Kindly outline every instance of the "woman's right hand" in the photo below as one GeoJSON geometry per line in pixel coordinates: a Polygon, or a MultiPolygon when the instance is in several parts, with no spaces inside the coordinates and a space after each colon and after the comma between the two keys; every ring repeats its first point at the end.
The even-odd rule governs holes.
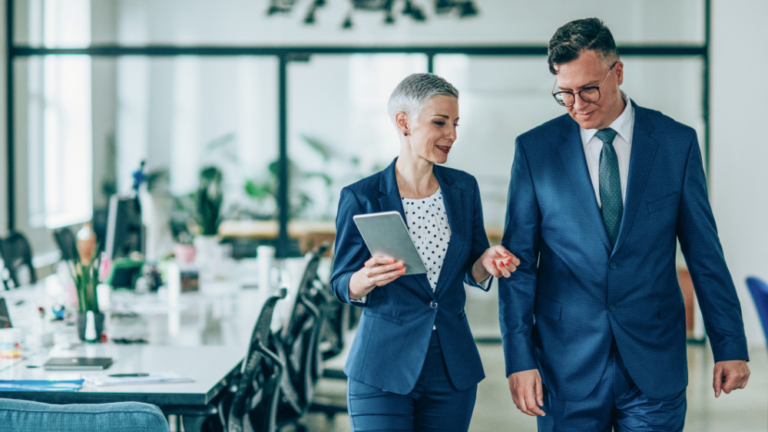
{"type": "Polygon", "coordinates": [[[404,274],[406,270],[403,263],[397,262],[391,259],[377,256],[372,258],[367,261],[362,269],[354,273],[349,282],[349,289],[350,299],[355,300],[359,300],[371,292],[374,288],[383,286],[392,282],[404,274]]]}

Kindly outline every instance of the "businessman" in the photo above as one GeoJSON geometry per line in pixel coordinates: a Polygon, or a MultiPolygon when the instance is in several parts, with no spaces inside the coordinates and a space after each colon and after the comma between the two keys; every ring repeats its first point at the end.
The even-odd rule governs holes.
{"type": "Polygon", "coordinates": [[[500,280],[499,307],[507,374],[514,404],[524,413],[538,417],[539,431],[682,431],[685,419],[687,374],[685,311],[675,269],[676,244],[678,240],[691,273],[715,360],[713,387],[716,396],[746,386],[749,377],[748,356],[739,301],[723,253],[709,203],[701,154],[695,131],[656,111],[638,106],[621,90],[624,68],[609,29],[597,18],[572,21],[556,31],[549,44],[549,69],[556,79],[552,97],[568,112],[518,137],[511,175],[505,231],[502,244],[522,261],[515,274],[500,280]]]}

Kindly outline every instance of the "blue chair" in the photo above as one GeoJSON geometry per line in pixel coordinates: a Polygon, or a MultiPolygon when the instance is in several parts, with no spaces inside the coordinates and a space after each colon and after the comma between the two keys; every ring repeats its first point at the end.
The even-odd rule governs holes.
{"type": "Polygon", "coordinates": [[[134,402],[127,402],[100,404],[81,404],[55,405],[22,400],[6,399],[0,399],[0,429],[18,432],[38,432],[55,430],[61,432],[94,432],[98,431],[131,432],[137,431],[150,432],[169,432],[168,423],[159,408],[153,405],[134,402]]]}
{"type": "Polygon", "coordinates": [[[766,338],[767,343],[768,341],[768,284],[756,277],[750,277],[746,279],[747,285],[753,297],[754,302],[759,315],[766,338]]]}

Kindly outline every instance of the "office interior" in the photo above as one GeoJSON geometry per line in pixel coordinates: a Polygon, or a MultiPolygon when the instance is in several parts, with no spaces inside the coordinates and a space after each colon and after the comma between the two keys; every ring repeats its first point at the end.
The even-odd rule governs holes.
{"type": "MultiPolygon", "coordinates": [[[[768,6],[763,0],[600,0],[531,2],[518,0],[397,0],[387,13],[388,1],[356,0],[7,0],[0,17],[0,167],[0,233],[5,242],[20,232],[29,247],[8,241],[29,268],[19,270],[5,261],[3,296],[11,318],[22,326],[21,358],[0,358],[0,380],[29,379],[75,380],[86,373],[53,373],[40,367],[48,356],[112,357],[114,373],[166,373],[195,382],[135,384],[110,394],[90,381],[74,393],[26,392],[26,399],[0,388],[0,400],[29,400],[55,404],[153,401],[161,418],[157,430],[214,430],[248,416],[267,430],[275,406],[275,424],[283,430],[348,431],[343,364],[359,311],[337,302],[327,293],[339,193],[343,187],[385,168],[400,148],[385,106],[392,89],[411,72],[435,72],[460,90],[461,127],[447,165],[473,174],[479,182],[486,228],[491,242],[499,242],[504,229],[507,190],[516,136],[564,112],[550,95],[554,80],[546,65],[547,41],[558,27],[574,19],[599,16],[612,31],[626,68],[623,89],[636,104],[661,111],[696,130],[704,159],[711,202],[724,252],[740,299],[750,351],[752,376],[748,388],[715,399],[711,387],[712,358],[682,253],[677,256],[678,276],[687,304],[689,380],[686,431],[768,431],[768,334],[746,282],[751,277],[768,281],[768,172],[763,120],[768,114],[759,86],[768,60],[760,51],[768,42],[762,25],[768,6]],[[81,343],[80,307],[68,260],[94,247],[102,270],[99,304],[105,317],[100,343],[81,343]],[[258,357],[274,370],[258,370],[262,393],[246,389],[241,360],[258,357]],[[168,386],[182,386],[175,398],[160,397],[168,386]],[[280,369],[293,385],[274,381],[280,369]],[[298,320],[311,329],[304,335],[298,320]]],[[[467,315],[487,373],[480,387],[470,431],[535,431],[536,421],[516,410],[507,389],[494,283],[490,293],[468,289],[467,315]]]]}

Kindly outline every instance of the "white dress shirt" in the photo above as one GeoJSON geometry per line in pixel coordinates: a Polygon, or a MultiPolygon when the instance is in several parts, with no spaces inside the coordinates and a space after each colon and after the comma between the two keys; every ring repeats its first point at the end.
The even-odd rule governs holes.
{"type": "MultiPolygon", "coordinates": [[[[621,114],[609,127],[617,132],[613,145],[618,159],[621,187],[622,202],[625,202],[632,141],[632,134],[634,123],[634,109],[628,96],[622,92],[622,96],[626,103],[625,108],[621,114]]],[[[580,132],[589,173],[595,193],[598,205],[601,206],[601,202],[599,188],[599,162],[603,144],[601,140],[596,137],[597,129],[586,129],[580,128],[580,132]]]]}

